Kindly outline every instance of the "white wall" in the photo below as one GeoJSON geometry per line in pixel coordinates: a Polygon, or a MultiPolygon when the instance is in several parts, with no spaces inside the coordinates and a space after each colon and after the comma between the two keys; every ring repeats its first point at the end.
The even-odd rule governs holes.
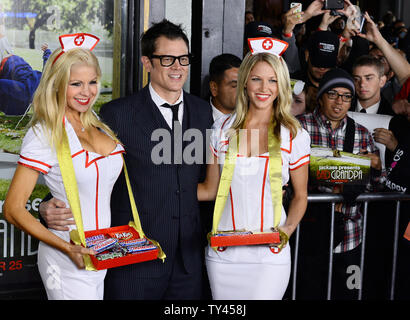
{"type": "Polygon", "coordinates": [[[166,4],[165,13],[167,19],[176,24],[182,24],[185,32],[190,40],[191,38],[191,16],[192,18],[191,9],[191,0],[166,0],[166,4]]]}
{"type": "MultiPolygon", "coordinates": [[[[176,24],[181,24],[191,44],[191,16],[192,18],[191,9],[192,6],[191,3],[192,0],[166,0],[165,15],[166,19],[176,24]]],[[[184,86],[184,90],[189,92],[190,84],[190,75],[188,75],[188,78],[184,86]]]]}

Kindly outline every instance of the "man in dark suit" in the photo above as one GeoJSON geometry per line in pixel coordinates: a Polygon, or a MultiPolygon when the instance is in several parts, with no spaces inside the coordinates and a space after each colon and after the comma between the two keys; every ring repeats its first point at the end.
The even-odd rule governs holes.
{"type": "MultiPolygon", "coordinates": [[[[197,196],[197,185],[204,176],[206,139],[205,132],[212,124],[212,112],[208,103],[183,91],[183,86],[187,78],[191,59],[188,39],[180,27],[164,19],[147,30],[141,39],[142,63],[150,76],[150,83],[136,94],[111,101],[102,107],[100,114],[103,119],[113,130],[124,145],[126,150],[125,159],[134,196],[143,229],[147,237],[158,241],[166,255],[165,261],[156,260],[109,269],[105,281],[104,299],[142,299],[147,300],[170,299],[202,299],[204,242],[197,196]],[[185,133],[189,130],[201,135],[202,141],[196,145],[195,140],[186,141],[185,133]],[[184,148],[193,145],[201,147],[193,149],[195,154],[183,152],[184,148]],[[164,148],[157,148],[161,144],[164,148]]],[[[111,200],[112,226],[124,225],[133,219],[123,173],[114,186],[111,200]]]]}
{"type": "Polygon", "coordinates": [[[384,65],[376,58],[369,55],[363,55],[354,62],[352,69],[352,74],[354,79],[356,92],[356,101],[352,104],[351,111],[361,112],[365,113],[376,114],[394,115],[391,105],[381,94],[381,90],[384,86],[386,82],[386,77],[384,74],[384,65]]]}
{"type": "MultiPolygon", "coordinates": [[[[143,229],[147,236],[159,242],[167,257],[164,263],[158,260],[116,268],[108,270],[105,283],[105,299],[201,299],[203,255],[203,246],[199,208],[197,198],[197,185],[200,180],[202,166],[205,162],[202,156],[199,164],[188,164],[185,158],[177,160],[177,148],[171,151],[172,158],[170,163],[155,164],[154,148],[158,142],[153,139],[153,132],[158,129],[167,130],[170,134],[173,145],[177,126],[182,126],[182,134],[189,129],[199,129],[204,138],[206,129],[212,125],[212,114],[208,103],[183,91],[182,88],[187,78],[190,60],[188,39],[179,26],[163,20],[146,31],[141,40],[142,62],[145,68],[150,74],[150,84],[134,96],[127,97],[112,101],[101,108],[100,115],[116,133],[126,149],[125,157],[133,190],[143,229]],[[178,111],[172,109],[167,105],[179,105],[178,111]]],[[[112,225],[126,225],[132,216],[123,176],[117,182],[112,195],[112,225]]]]}

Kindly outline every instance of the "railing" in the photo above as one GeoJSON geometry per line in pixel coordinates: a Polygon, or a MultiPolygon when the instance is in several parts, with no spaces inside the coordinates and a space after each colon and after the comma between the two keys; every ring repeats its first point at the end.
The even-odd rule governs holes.
{"type": "MultiPolygon", "coordinates": [[[[363,193],[357,197],[356,201],[360,202],[364,202],[363,213],[363,217],[362,242],[360,262],[361,277],[361,281],[363,281],[364,262],[364,256],[366,245],[366,234],[368,207],[368,202],[379,201],[396,201],[396,206],[394,230],[393,256],[392,267],[391,285],[390,290],[390,300],[394,300],[395,283],[396,279],[397,253],[398,247],[399,229],[400,207],[401,201],[410,201],[410,194],[392,193],[363,193]]],[[[331,203],[330,245],[329,252],[328,280],[327,287],[327,300],[331,299],[333,261],[334,241],[334,222],[335,207],[336,203],[343,202],[343,196],[335,194],[310,194],[308,197],[308,203],[331,203]]],[[[295,236],[295,244],[293,262],[292,296],[292,300],[296,300],[296,287],[299,241],[300,227],[298,225],[295,236]]],[[[360,286],[358,294],[358,300],[362,300],[362,286],[360,286]]]]}

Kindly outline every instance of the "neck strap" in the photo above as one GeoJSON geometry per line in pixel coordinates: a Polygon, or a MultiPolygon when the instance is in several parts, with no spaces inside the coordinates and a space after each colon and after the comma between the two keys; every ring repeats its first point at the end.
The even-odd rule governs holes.
{"type": "MultiPolygon", "coordinates": [[[[269,169],[269,177],[271,189],[272,200],[274,211],[274,228],[278,227],[281,219],[282,207],[282,162],[280,146],[280,141],[275,136],[273,132],[273,124],[269,124],[268,133],[269,169]]],[[[239,142],[239,133],[230,139],[221,176],[214,209],[212,232],[209,236],[217,234],[218,226],[224,209],[229,192],[235,167],[238,152],[239,142]]]]}
{"type": "MultiPolygon", "coordinates": [[[[70,232],[70,239],[76,244],[86,246],[84,229],[81,210],[78,188],[73,164],[67,135],[65,129],[63,131],[63,138],[60,144],[56,147],[57,155],[64,186],[69,204],[76,224],[77,229],[70,232]]],[[[124,158],[123,159],[124,172],[134,221],[130,221],[129,225],[135,229],[141,238],[146,236],[143,231],[134,199],[124,158]]],[[[84,254],[84,262],[87,270],[96,270],[89,256],[84,254]]],[[[166,256],[157,242],[148,238],[149,240],[158,247],[159,251],[158,257],[164,261],[166,256]]]]}

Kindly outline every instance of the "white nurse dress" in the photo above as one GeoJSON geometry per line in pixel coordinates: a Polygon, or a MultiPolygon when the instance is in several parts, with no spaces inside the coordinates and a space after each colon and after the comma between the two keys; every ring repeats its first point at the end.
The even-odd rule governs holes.
{"type": "MultiPolygon", "coordinates": [[[[64,121],[70,147],[74,169],[78,186],[84,230],[86,231],[106,228],[110,227],[111,222],[110,201],[112,189],[122,169],[123,163],[121,153],[125,152],[122,144],[117,144],[115,148],[108,156],[104,156],[84,150],[73,128],[65,117],[64,121]]],[[[103,299],[103,286],[106,270],[96,271],[79,270],[69,257],[60,251],[40,241],[38,252],[38,265],[41,277],[49,299],[54,300],[69,299],[103,299]]],[[[30,128],[24,138],[18,163],[42,173],[52,196],[65,202],[66,206],[69,207],[55,150],[50,147],[43,128],[38,123],[34,129],[30,128]]],[[[49,230],[66,241],[70,242],[69,231],[57,231],[49,228],[49,230]]],[[[76,226],[70,226],[70,231],[76,228],[76,226]]]]}
{"type": "MultiPolygon", "coordinates": [[[[239,246],[227,247],[225,251],[214,251],[209,245],[206,249],[206,263],[213,299],[220,300],[228,300],[281,299],[288,285],[291,264],[290,249],[289,244],[278,254],[272,253],[267,245],[255,245],[253,246],[239,246]]],[[[242,155],[238,155],[229,193],[219,225],[218,230],[244,230],[270,232],[274,224],[274,216],[269,175],[269,155],[266,153],[256,157],[246,157],[242,155]]],[[[310,137],[304,129],[299,129],[296,137],[292,139],[289,130],[281,126],[282,185],[288,184],[289,178],[289,170],[294,170],[309,163],[310,147],[310,137]]],[[[212,151],[217,158],[222,172],[225,156],[228,146],[227,129],[231,127],[235,116],[222,117],[214,123],[210,146],[212,151]]],[[[284,224],[286,220],[286,214],[282,206],[281,220],[279,226],[284,224]]]]}

